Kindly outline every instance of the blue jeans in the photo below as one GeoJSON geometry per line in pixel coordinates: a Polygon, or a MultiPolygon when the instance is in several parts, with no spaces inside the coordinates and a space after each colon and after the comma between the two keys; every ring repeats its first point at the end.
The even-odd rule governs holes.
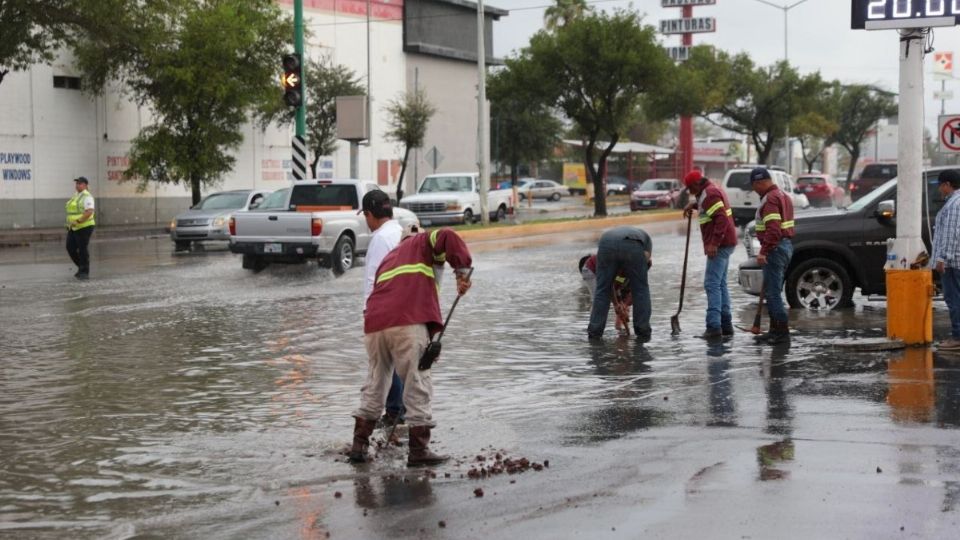
{"type": "Polygon", "coordinates": [[[783,237],[775,249],[771,251],[767,257],[767,261],[762,270],[765,298],[767,303],[768,313],[771,320],[785,323],[789,320],[782,297],[782,293],[785,277],[785,271],[791,259],[793,251],[792,242],[783,237]]]}
{"type": "Polygon", "coordinates": [[[960,339],[960,269],[946,267],[941,277],[941,283],[943,296],[948,308],[951,324],[951,337],[954,339],[960,339]]]}
{"type": "Polygon", "coordinates": [[[723,327],[732,327],[732,316],[731,305],[727,281],[729,259],[736,246],[719,247],[716,256],[707,259],[704,281],[704,287],[707,297],[706,328],[719,330],[723,327]]]}
{"type": "Polygon", "coordinates": [[[648,269],[643,242],[622,238],[618,239],[602,236],[598,245],[596,290],[593,300],[588,331],[589,337],[601,337],[604,331],[610,307],[614,280],[618,272],[622,269],[629,282],[633,303],[633,323],[635,334],[639,337],[650,334],[651,301],[648,282],[648,269]]]}
{"type": "Polygon", "coordinates": [[[392,383],[388,394],[385,407],[387,414],[403,419],[405,411],[403,403],[403,395],[404,385],[402,380],[395,370],[392,379],[392,383]]]}

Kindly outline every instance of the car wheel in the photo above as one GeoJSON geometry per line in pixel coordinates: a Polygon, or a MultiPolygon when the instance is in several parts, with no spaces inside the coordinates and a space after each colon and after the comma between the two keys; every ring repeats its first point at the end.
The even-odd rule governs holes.
{"type": "Polygon", "coordinates": [[[519,193],[518,196],[520,201],[524,201],[525,199],[525,195],[523,193],[519,193]]]}
{"type": "Polygon", "coordinates": [[[258,273],[267,267],[269,263],[256,255],[250,254],[244,254],[242,257],[242,269],[250,270],[254,273],[258,273]]]}
{"type": "Polygon", "coordinates": [[[832,260],[823,258],[815,258],[800,262],[789,275],[787,281],[787,299],[790,306],[794,308],[802,308],[814,311],[826,311],[838,308],[848,307],[852,305],[853,284],[844,266],[832,260]]]}
{"type": "Polygon", "coordinates": [[[468,209],[464,210],[463,218],[464,224],[470,224],[474,223],[474,218],[472,210],[468,209]]]}
{"type": "Polygon", "coordinates": [[[616,194],[616,191],[612,190],[608,190],[607,192],[607,196],[612,196],[616,194]]]}
{"type": "Polygon", "coordinates": [[[498,222],[506,219],[506,208],[504,205],[500,205],[497,210],[493,218],[493,222],[498,222]]]}
{"type": "Polygon", "coordinates": [[[175,251],[189,251],[191,247],[191,243],[189,240],[185,241],[176,240],[175,243],[175,251]]]}
{"type": "Polygon", "coordinates": [[[342,235],[338,240],[331,255],[332,259],[332,270],[335,275],[341,275],[354,266],[354,241],[348,235],[342,235]]]}
{"type": "Polygon", "coordinates": [[[555,201],[560,201],[561,199],[561,194],[558,192],[556,192],[551,195],[550,200],[555,201]]]}

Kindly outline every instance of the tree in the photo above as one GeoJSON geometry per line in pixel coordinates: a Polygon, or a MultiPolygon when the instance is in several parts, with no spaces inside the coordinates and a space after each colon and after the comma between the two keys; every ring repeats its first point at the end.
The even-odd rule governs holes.
{"type": "Polygon", "coordinates": [[[25,69],[36,62],[51,62],[58,47],[70,44],[83,33],[97,28],[102,17],[108,17],[115,7],[116,0],[0,0],[0,26],[2,33],[0,40],[0,84],[9,72],[25,69]]]}
{"type": "Polygon", "coordinates": [[[635,11],[618,10],[613,13],[589,13],[569,21],[554,33],[543,31],[536,34],[521,54],[528,59],[530,68],[525,75],[538,85],[547,102],[556,106],[575,124],[585,143],[583,159],[590,179],[595,187],[595,215],[607,215],[604,187],[607,159],[616,143],[631,125],[631,120],[645,95],[659,92],[664,82],[672,77],[673,64],[658,43],[655,28],[641,24],[641,18],[635,11]],[[604,145],[597,153],[602,140],[604,145]]]}
{"type": "Polygon", "coordinates": [[[831,90],[838,104],[837,122],[839,126],[833,137],[836,143],[844,147],[850,153],[850,161],[847,174],[847,180],[851,179],[861,153],[861,145],[870,130],[874,128],[879,120],[896,114],[898,109],[891,93],[869,85],[843,85],[837,82],[832,85],[831,90]]]}
{"type": "Polygon", "coordinates": [[[384,135],[387,140],[393,141],[403,146],[403,155],[397,187],[396,197],[398,205],[403,195],[402,185],[411,149],[422,147],[428,124],[436,109],[427,99],[423,89],[417,89],[406,93],[398,98],[389,102],[385,109],[388,115],[387,121],[388,129],[384,135]]]}
{"type": "Polygon", "coordinates": [[[818,94],[823,91],[825,86],[818,73],[802,76],[787,63],[782,61],[768,67],[757,67],[746,54],[731,55],[708,46],[699,46],[692,49],[690,59],[683,63],[679,74],[669,82],[671,89],[656,96],[656,108],[661,111],[671,110],[680,114],[696,114],[724,129],[746,135],[757,151],[759,164],[767,164],[771,152],[783,138],[791,120],[808,112],[818,94]]]}
{"type": "Polygon", "coordinates": [[[545,103],[538,101],[536,89],[524,87],[529,81],[520,74],[527,68],[522,59],[507,59],[505,68],[488,77],[487,94],[491,103],[491,123],[496,126],[496,154],[502,162],[510,166],[511,172],[511,185],[517,186],[520,164],[524,162],[535,162],[549,157],[560,141],[561,123],[545,103]]]}
{"type": "MultiPolygon", "coordinates": [[[[320,60],[308,60],[305,65],[305,86],[307,95],[306,126],[307,142],[313,153],[313,158],[310,164],[312,177],[317,178],[317,167],[320,157],[330,155],[337,150],[338,141],[336,134],[336,97],[341,96],[365,95],[366,91],[354,71],[342,64],[334,64],[328,56],[320,60]]],[[[296,109],[288,107],[280,100],[275,100],[274,110],[269,111],[262,120],[264,125],[275,119],[286,125],[295,121],[296,109]]]]}
{"type": "Polygon", "coordinates": [[[592,11],[592,7],[588,6],[585,0],[555,0],[555,4],[547,8],[544,12],[544,20],[545,28],[549,31],[554,31],[570,22],[570,21],[580,17],[587,13],[592,11]]]}
{"type": "Polygon", "coordinates": [[[791,133],[798,138],[801,146],[801,156],[804,161],[808,173],[812,173],[814,165],[820,157],[824,149],[832,144],[832,137],[839,127],[837,123],[820,112],[810,111],[794,119],[791,123],[791,133]]]}
{"type": "Polygon", "coordinates": [[[234,166],[235,158],[230,152],[237,149],[243,140],[242,128],[251,116],[263,116],[281,96],[275,80],[281,51],[287,49],[293,25],[272,0],[244,0],[141,2],[137,0],[125,0],[127,9],[110,18],[110,31],[79,42],[76,51],[79,65],[92,89],[102,89],[111,81],[117,81],[125,93],[150,109],[156,123],[143,129],[132,143],[129,168],[123,175],[128,179],[138,179],[141,191],[151,182],[190,185],[193,204],[200,201],[202,187],[218,182],[234,166]]]}

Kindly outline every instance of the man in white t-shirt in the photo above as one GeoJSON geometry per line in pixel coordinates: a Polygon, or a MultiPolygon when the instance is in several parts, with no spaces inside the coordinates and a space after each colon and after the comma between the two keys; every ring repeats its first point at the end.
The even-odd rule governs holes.
{"type": "MultiPolygon", "coordinates": [[[[386,255],[398,245],[403,235],[403,228],[393,217],[393,210],[388,194],[379,190],[373,190],[364,195],[360,211],[364,216],[372,234],[365,257],[364,278],[364,309],[366,309],[366,303],[374,287],[377,270],[386,255]]],[[[391,386],[386,403],[386,413],[382,421],[384,425],[391,426],[397,423],[402,423],[405,411],[403,404],[403,380],[394,372],[391,386]]]]}

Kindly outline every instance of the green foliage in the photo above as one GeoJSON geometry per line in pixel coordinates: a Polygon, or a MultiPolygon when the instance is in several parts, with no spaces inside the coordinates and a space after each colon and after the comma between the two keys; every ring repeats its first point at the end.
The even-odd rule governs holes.
{"type": "Polygon", "coordinates": [[[802,157],[807,168],[807,173],[812,172],[814,166],[824,149],[833,143],[832,137],[840,127],[833,118],[832,110],[825,102],[820,110],[808,111],[795,118],[791,123],[791,135],[797,137],[800,143],[802,151],[802,157]]]}
{"type": "Polygon", "coordinates": [[[92,34],[98,29],[101,18],[109,15],[116,4],[116,0],[0,0],[0,84],[9,71],[22,70],[37,62],[51,62],[58,47],[73,44],[80,36],[92,34]]]}
{"type": "Polygon", "coordinates": [[[606,215],[606,202],[602,185],[607,159],[615,144],[629,128],[636,109],[644,103],[644,96],[661,92],[665,81],[672,79],[673,64],[658,43],[656,30],[648,25],[644,26],[638,13],[628,10],[617,10],[611,14],[591,12],[568,21],[554,33],[542,31],[533,36],[529,46],[520,54],[529,61],[530,70],[524,75],[537,83],[544,100],[560,109],[576,126],[586,144],[584,148],[584,162],[595,187],[595,214],[606,215]],[[602,138],[608,141],[597,156],[597,145],[602,138]]]}
{"type": "Polygon", "coordinates": [[[859,84],[853,85],[844,85],[834,82],[830,90],[837,108],[836,122],[839,126],[832,139],[845,148],[850,154],[850,162],[846,179],[851,179],[861,152],[861,145],[870,130],[875,127],[879,120],[896,114],[898,109],[892,94],[872,86],[859,84]]]}
{"type": "Polygon", "coordinates": [[[403,146],[404,151],[397,188],[397,202],[401,201],[403,193],[402,187],[409,156],[411,149],[422,146],[430,119],[435,114],[436,109],[427,99],[425,93],[422,89],[416,89],[390,101],[386,107],[388,129],[384,135],[386,139],[397,143],[403,146]]]}
{"type": "Polygon", "coordinates": [[[131,164],[124,176],[138,179],[142,190],[150,181],[190,185],[194,204],[201,199],[201,186],[217,183],[233,167],[235,159],[228,153],[238,148],[243,139],[241,129],[250,116],[265,117],[280,94],[276,79],[281,52],[287,49],[293,26],[272,0],[169,0],[165,2],[141,2],[137,0],[119,0],[126,7],[108,20],[106,31],[83,41],[77,47],[78,64],[92,89],[101,90],[110,81],[118,81],[126,93],[153,113],[155,124],[141,131],[131,148],[131,164]]]}
{"type": "Polygon", "coordinates": [[[586,0],[555,0],[555,4],[547,8],[544,12],[544,22],[545,28],[549,31],[554,31],[559,28],[564,26],[570,21],[583,16],[585,14],[594,11],[592,7],[588,6],[586,0]]]}
{"type": "MultiPolygon", "coordinates": [[[[320,60],[309,59],[305,64],[306,112],[306,128],[307,142],[314,155],[311,164],[312,176],[316,178],[316,168],[320,157],[333,154],[337,150],[338,141],[336,134],[336,97],[341,96],[366,95],[366,90],[353,70],[342,64],[334,64],[328,56],[320,60]]],[[[262,119],[266,124],[275,119],[286,125],[295,121],[296,109],[286,106],[280,99],[272,101],[272,107],[262,119]]]]}
{"type": "Polygon", "coordinates": [[[506,68],[488,76],[487,93],[491,103],[491,133],[495,133],[495,154],[500,161],[510,166],[513,185],[517,181],[519,165],[524,162],[536,162],[549,157],[560,140],[561,122],[556,118],[547,104],[537,99],[537,87],[527,87],[532,81],[523,75],[530,60],[512,59],[506,62],[506,68]]]}

